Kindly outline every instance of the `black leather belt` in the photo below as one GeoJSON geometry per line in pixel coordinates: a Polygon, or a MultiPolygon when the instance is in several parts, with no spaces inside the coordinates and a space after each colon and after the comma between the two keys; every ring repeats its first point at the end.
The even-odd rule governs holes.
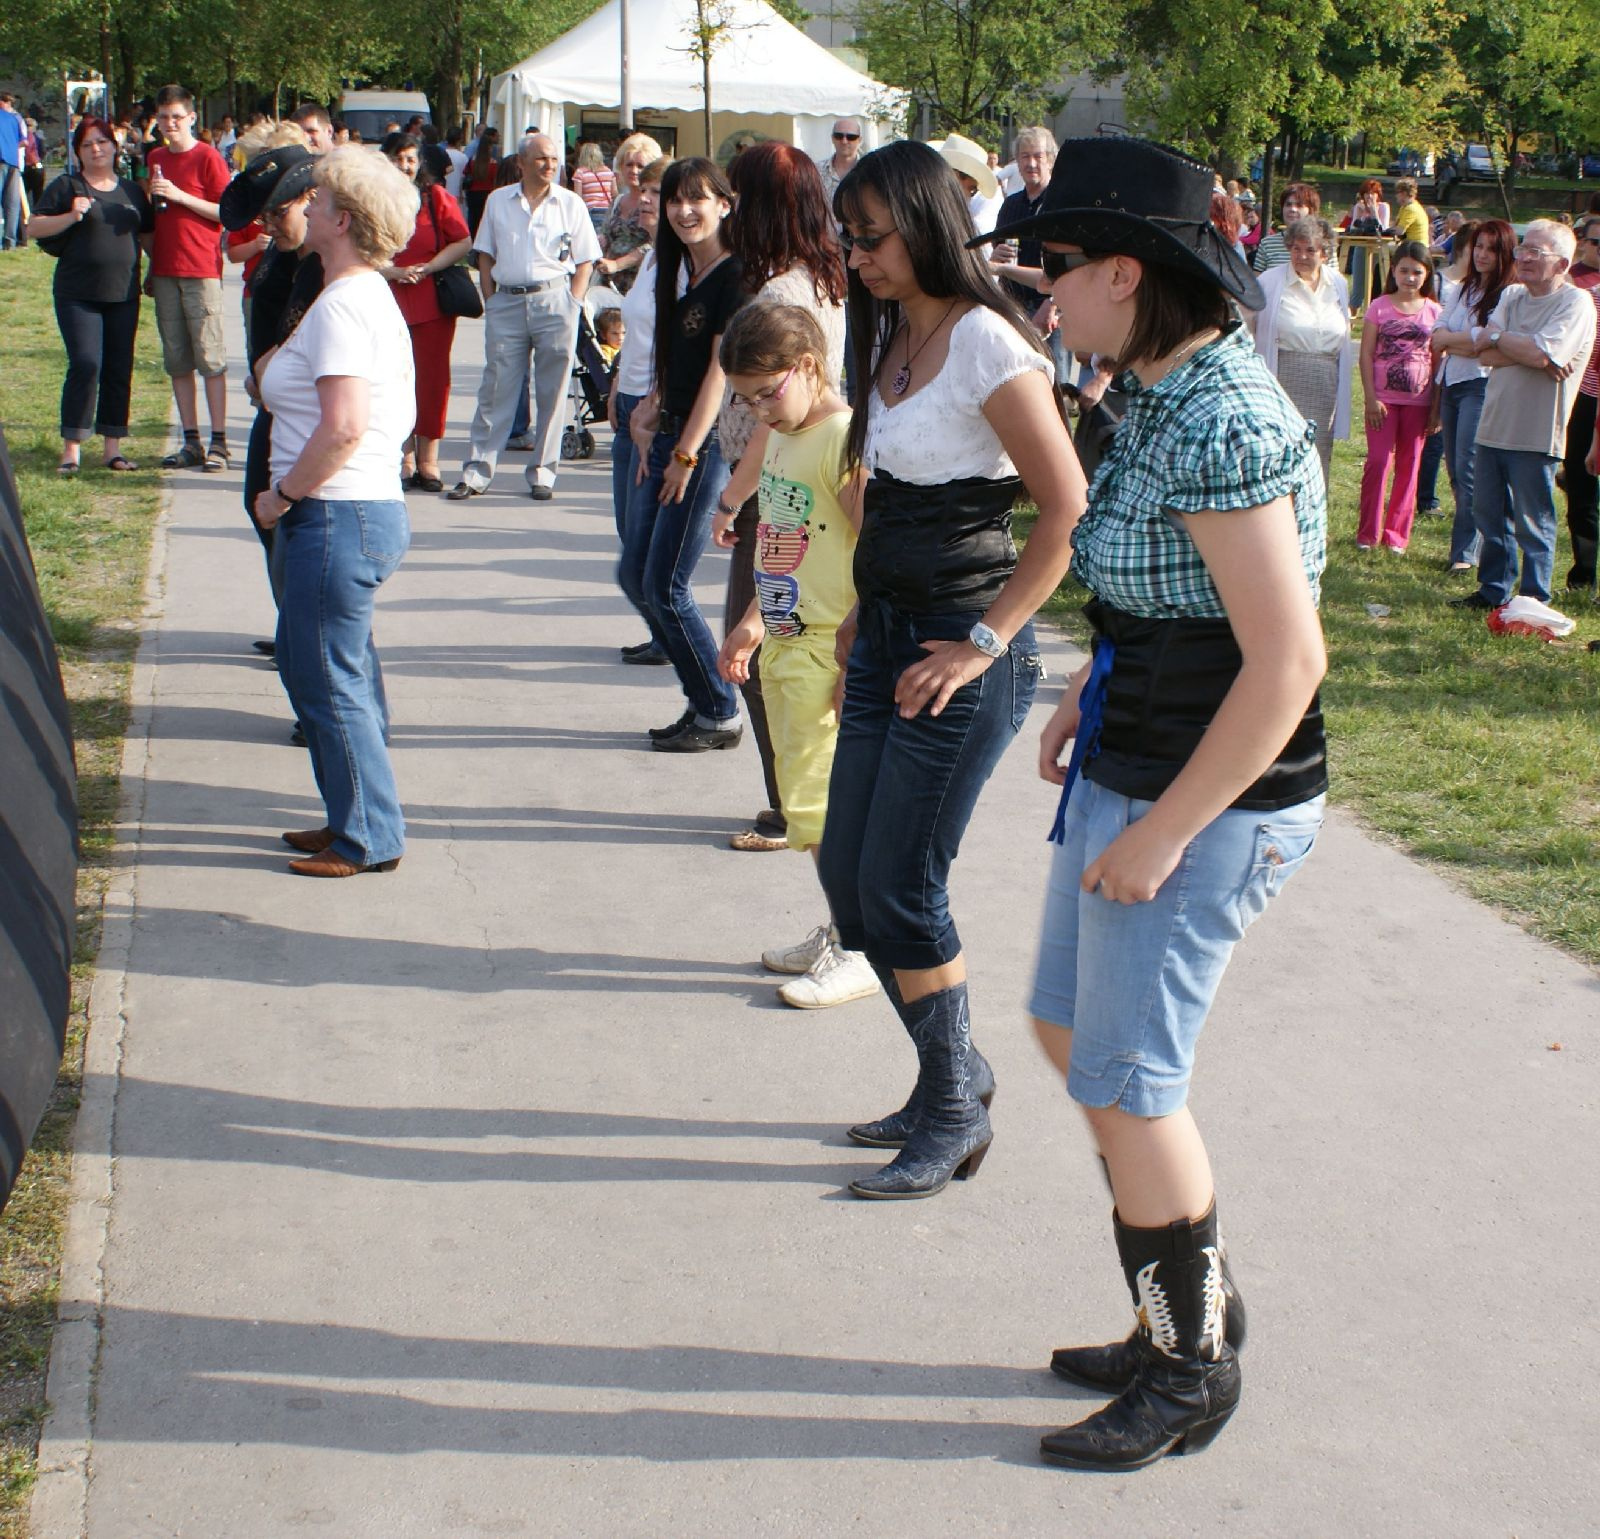
{"type": "Polygon", "coordinates": [[[555,285],[564,280],[553,278],[525,285],[518,285],[496,284],[497,291],[516,296],[538,293],[555,285]]]}

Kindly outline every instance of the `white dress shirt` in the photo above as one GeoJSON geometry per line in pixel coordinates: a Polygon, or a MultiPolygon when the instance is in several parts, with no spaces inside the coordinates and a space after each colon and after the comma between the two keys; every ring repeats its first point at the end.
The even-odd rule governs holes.
{"type": "Polygon", "coordinates": [[[1350,317],[1335,285],[1324,272],[1315,291],[1296,274],[1284,285],[1277,318],[1277,343],[1279,350],[1332,356],[1338,353],[1350,333],[1350,317]]]}
{"type": "Polygon", "coordinates": [[[569,277],[579,264],[598,261],[602,253],[587,209],[580,196],[554,185],[536,207],[530,207],[521,183],[493,190],[488,197],[473,249],[493,258],[492,275],[497,287],[521,287],[554,278],[569,277]]]}

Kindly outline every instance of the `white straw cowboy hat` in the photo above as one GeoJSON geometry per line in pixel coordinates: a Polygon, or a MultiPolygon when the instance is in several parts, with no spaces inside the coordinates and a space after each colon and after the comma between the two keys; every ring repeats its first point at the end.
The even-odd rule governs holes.
{"type": "Polygon", "coordinates": [[[929,143],[953,170],[972,179],[985,199],[992,199],[999,190],[999,184],[994,172],[988,165],[986,152],[977,143],[958,134],[951,134],[941,141],[929,143]]]}

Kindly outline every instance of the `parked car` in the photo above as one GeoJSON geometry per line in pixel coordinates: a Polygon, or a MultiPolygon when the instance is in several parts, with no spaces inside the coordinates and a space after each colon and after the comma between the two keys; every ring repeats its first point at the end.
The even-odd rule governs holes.
{"type": "Polygon", "coordinates": [[[1581,157],[1579,174],[1582,179],[1600,178],[1600,154],[1589,153],[1581,157]]]}

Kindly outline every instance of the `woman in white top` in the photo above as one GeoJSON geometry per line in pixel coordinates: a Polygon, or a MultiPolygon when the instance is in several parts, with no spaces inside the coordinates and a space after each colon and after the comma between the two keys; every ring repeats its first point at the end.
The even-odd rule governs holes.
{"type": "MultiPolygon", "coordinates": [[[[613,430],[611,455],[614,514],[619,542],[625,539],[624,526],[637,477],[638,451],[628,427],[635,409],[651,392],[654,383],[653,362],[655,323],[655,252],[648,244],[620,305],[626,330],[614,371],[608,403],[608,420],[613,430]]],[[[652,242],[658,229],[661,179],[672,160],[660,156],[637,175],[635,218],[652,242]]],[[[670,660],[647,613],[640,613],[653,632],[648,640],[620,648],[623,662],[645,665],[666,665],[670,660]]]]}
{"type": "Polygon", "coordinates": [[[847,458],[869,473],[855,566],[859,624],[839,630],[848,668],[820,865],[842,947],[866,953],[917,1050],[920,1074],[902,1110],[849,1131],[859,1144],[901,1148],[892,1165],[850,1184],[854,1195],[869,1198],[922,1198],[975,1171],[989,1144],[993,1074],[971,1044],[964,957],[947,901],[948,873],[982,787],[1028,713],[1041,671],[1030,619],[1066,571],[1072,528],[1085,505],[1085,485],[1061,415],[1051,360],[1023,315],[994,285],[982,256],[966,249],[971,220],[955,173],[924,144],[901,141],[864,156],[838,187],[833,208],[843,224],[858,380],[847,458]],[[1011,505],[1026,493],[1040,514],[1019,561],[1010,533],[1011,505]]]}
{"type": "Polygon", "coordinates": [[[284,833],[284,842],[303,854],[289,869],[304,876],[340,877],[395,868],[404,848],[404,823],[387,748],[388,710],[371,626],[376,590],[397,567],[410,541],[400,477],[401,456],[416,420],[413,362],[408,329],[381,270],[409,240],[417,217],[419,197],[412,183],[386,158],[351,146],[331,152],[319,164],[306,220],[305,248],[321,257],[325,286],[289,339],[274,353],[259,382],[263,404],[273,417],[271,483],[256,499],[254,514],[264,529],[276,529],[272,557],[281,598],[275,651],[280,675],[304,731],[328,818],[324,828],[284,833]]]}
{"type": "MultiPolygon", "coordinates": [[[[793,146],[770,140],[743,151],[729,169],[737,203],[728,227],[729,248],[741,261],[745,286],[754,300],[801,306],[815,317],[826,341],[825,372],[836,389],[844,362],[846,278],[837,230],[816,162],[793,146]]],[[[770,429],[726,387],[718,422],[719,444],[733,471],[712,520],[713,539],[733,551],[726,593],[725,631],[741,622],[756,592],[755,551],[759,518],[756,493],[770,429]]],[[[760,758],[767,802],[750,827],[732,835],[733,848],[755,852],[788,848],[757,659],[752,656],[747,681],[740,686],[760,758]]],[[[811,951],[801,971],[828,967],[833,954],[824,925],[809,941],[784,952],[799,967],[802,952],[811,951]]],[[[857,965],[855,991],[834,988],[840,997],[818,1002],[839,1003],[877,990],[870,973],[857,965]]],[[[839,969],[828,969],[837,986],[839,969]]]]}
{"type": "Polygon", "coordinates": [[[1253,327],[1256,347],[1296,408],[1317,430],[1316,445],[1327,487],[1333,440],[1348,438],[1350,429],[1350,394],[1354,352],[1351,338],[1349,290],[1345,278],[1327,264],[1334,247],[1333,230],[1325,219],[1314,215],[1298,219],[1283,233],[1290,261],[1261,273],[1260,283],[1265,303],[1259,314],[1247,317],[1253,327]]]}

